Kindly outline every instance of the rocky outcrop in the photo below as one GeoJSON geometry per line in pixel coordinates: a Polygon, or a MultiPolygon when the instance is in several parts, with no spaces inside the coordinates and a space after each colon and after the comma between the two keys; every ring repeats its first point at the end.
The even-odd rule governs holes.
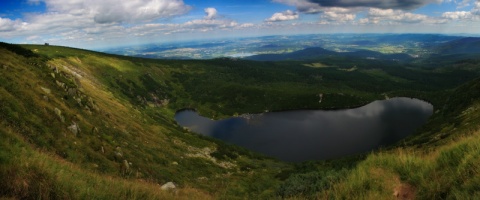
{"type": "Polygon", "coordinates": [[[51,94],[51,90],[48,88],[40,86],[40,88],[43,92],[45,94],[51,94]]]}
{"type": "Polygon", "coordinates": [[[171,190],[176,189],[176,187],[174,183],[172,182],[168,182],[163,185],[161,187],[162,190],[171,190]]]}
{"type": "Polygon", "coordinates": [[[72,122],[72,123],[71,125],[67,127],[75,136],[79,133],[81,132],[81,131],[77,123],[76,122],[72,122]]]}

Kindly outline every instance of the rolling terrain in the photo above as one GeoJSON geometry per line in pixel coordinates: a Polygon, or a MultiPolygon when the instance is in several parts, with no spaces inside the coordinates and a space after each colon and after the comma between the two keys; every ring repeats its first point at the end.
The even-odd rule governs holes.
{"type": "Polygon", "coordinates": [[[480,142],[478,126],[480,121],[480,81],[478,77],[480,61],[473,59],[450,62],[437,67],[425,67],[420,63],[403,63],[356,58],[335,55],[309,60],[273,62],[223,58],[208,60],[159,60],[120,56],[58,46],[16,45],[1,43],[0,48],[0,186],[0,197],[12,198],[81,199],[97,198],[102,199],[213,199],[332,198],[393,199],[398,197],[426,199],[463,198],[478,198],[480,142]],[[419,98],[431,102],[435,108],[435,113],[426,125],[418,132],[393,146],[360,155],[354,155],[336,160],[287,163],[270,158],[190,132],[177,125],[173,118],[175,111],[186,108],[195,108],[201,115],[216,119],[238,114],[297,109],[338,109],[356,107],[387,97],[402,96],[419,98]],[[161,190],[162,185],[172,181],[177,189],[161,190]],[[324,100],[319,104],[318,94],[323,94],[324,100]]]}

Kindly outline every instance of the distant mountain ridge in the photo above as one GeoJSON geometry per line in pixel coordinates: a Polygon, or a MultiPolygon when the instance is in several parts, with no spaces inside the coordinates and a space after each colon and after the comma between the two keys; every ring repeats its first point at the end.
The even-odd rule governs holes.
{"type": "Polygon", "coordinates": [[[412,56],[402,53],[388,54],[384,54],[379,52],[367,50],[359,50],[351,52],[337,52],[325,49],[321,47],[312,47],[310,48],[305,48],[305,49],[289,53],[281,54],[264,54],[247,57],[245,59],[249,60],[262,61],[275,61],[298,60],[296,61],[305,60],[310,60],[321,59],[327,57],[350,57],[368,59],[393,60],[408,60],[412,59],[412,56]]]}
{"type": "Polygon", "coordinates": [[[475,54],[480,53],[480,38],[476,37],[466,37],[468,38],[463,38],[456,40],[451,41],[439,46],[436,50],[441,54],[475,54]]]}

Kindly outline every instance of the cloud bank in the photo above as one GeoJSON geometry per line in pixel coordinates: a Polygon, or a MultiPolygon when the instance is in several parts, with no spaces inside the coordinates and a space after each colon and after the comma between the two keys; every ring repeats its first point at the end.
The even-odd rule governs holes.
{"type": "Polygon", "coordinates": [[[295,20],[299,18],[299,14],[290,10],[285,10],[287,11],[276,13],[275,13],[269,18],[265,20],[268,22],[273,22],[286,21],[295,20]]]}
{"type": "Polygon", "coordinates": [[[29,0],[30,3],[39,4],[37,3],[44,2],[47,7],[49,13],[66,14],[70,14],[75,16],[93,19],[94,22],[103,24],[104,23],[140,22],[145,21],[149,21],[161,18],[166,18],[181,15],[186,13],[192,8],[183,2],[183,0],[130,0],[126,1],[110,0],[29,0]]]}

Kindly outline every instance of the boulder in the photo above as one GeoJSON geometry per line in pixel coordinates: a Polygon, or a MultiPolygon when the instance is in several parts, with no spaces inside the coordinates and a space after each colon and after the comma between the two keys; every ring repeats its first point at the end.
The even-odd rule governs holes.
{"type": "Polygon", "coordinates": [[[123,154],[120,152],[116,152],[118,151],[114,152],[115,158],[119,159],[122,158],[123,158],[123,154]]]}
{"type": "Polygon", "coordinates": [[[76,134],[80,133],[80,129],[78,125],[76,124],[78,123],[73,122],[71,123],[73,124],[66,128],[68,128],[74,135],[78,135],[76,134]]]}
{"type": "Polygon", "coordinates": [[[51,94],[51,90],[48,88],[43,87],[41,86],[40,88],[43,92],[45,94],[51,94]]]}
{"type": "Polygon", "coordinates": [[[171,182],[168,182],[160,187],[162,188],[160,189],[165,190],[172,190],[176,188],[175,184],[171,182]]]}

